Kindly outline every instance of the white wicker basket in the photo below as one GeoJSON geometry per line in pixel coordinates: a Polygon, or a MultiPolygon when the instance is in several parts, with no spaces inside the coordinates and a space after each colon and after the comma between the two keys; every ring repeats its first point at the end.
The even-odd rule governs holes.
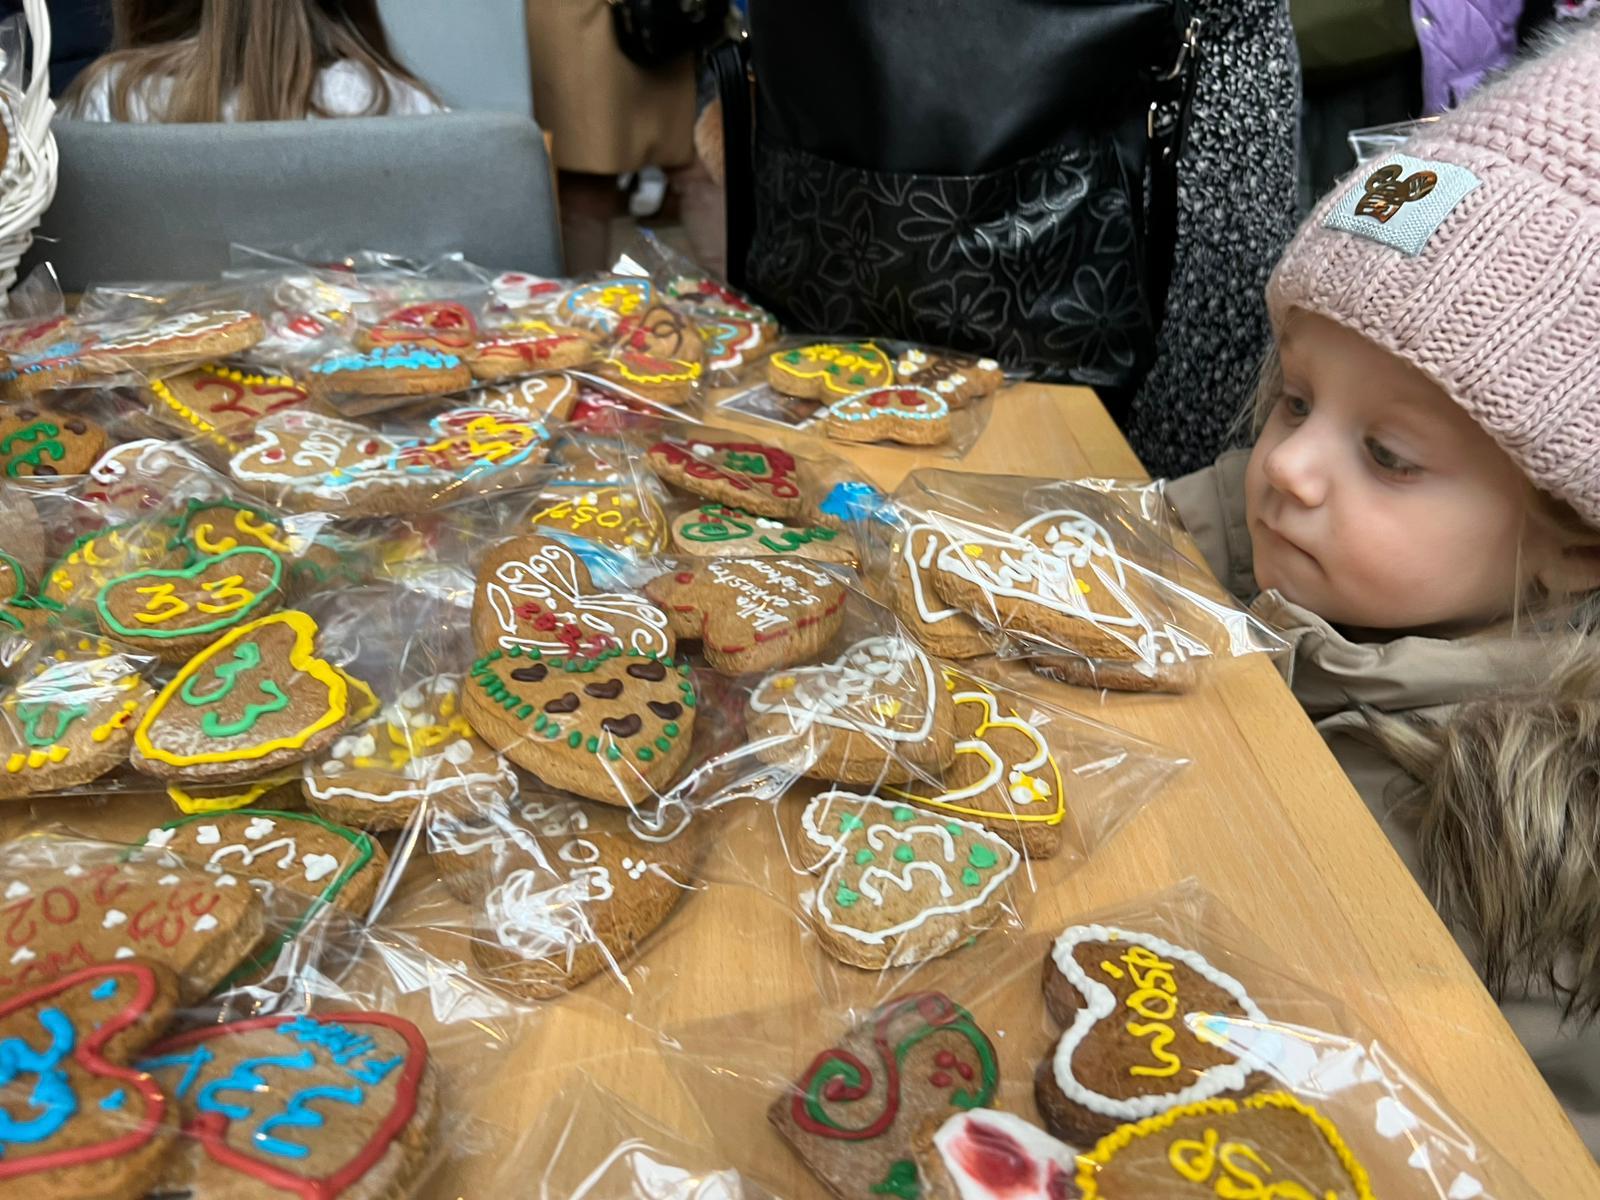
{"type": "Polygon", "coordinates": [[[56,108],[50,97],[49,60],[51,45],[51,27],[45,0],[24,0],[24,13],[32,48],[31,75],[20,98],[8,89],[0,91],[9,142],[4,168],[0,173],[0,294],[15,285],[17,265],[31,244],[33,232],[54,195],[58,169],[56,145],[50,126],[56,108]]]}

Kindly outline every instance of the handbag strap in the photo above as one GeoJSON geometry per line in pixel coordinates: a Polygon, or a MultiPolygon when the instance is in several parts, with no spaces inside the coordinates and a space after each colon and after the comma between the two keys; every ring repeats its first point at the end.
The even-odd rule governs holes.
{"type": "Polygon", "coordinates": [[[1182,151],[1192,107],[1199,50],[1200,21],[1192,17],[1184,33],[1177,60],[1169,72],[1158,78],[1146,125],[1150,144],[1150,205],[1147,226],[1146,288],[1153,327],[1161,328],[1175,260],[1178,212],[1178,161],[1182,151]]]}
{"type": "Polygon", "coordinates": [[[754,228],[753,120],[752,82],[748,70],[746,43],[743,38],[731,38],[715,46],[707,55],[720,101],[723,126],[724,184],[726,215],[726,271],[729,282],[736,289],[747,290],[747,259],[754,228]]]}

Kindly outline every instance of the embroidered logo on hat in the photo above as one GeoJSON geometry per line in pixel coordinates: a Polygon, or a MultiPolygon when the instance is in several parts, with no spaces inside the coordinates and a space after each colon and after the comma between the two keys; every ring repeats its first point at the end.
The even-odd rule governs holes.
{"type": "Polygon", "coordinates": [[[1455,164],[1422,160],[1396,154],[1353,182],[1323,218],[1322,226],[1364,236],[1413,256],[1417,255],[1464,197],[1482,183],[1474,173],[1455,164]]]}

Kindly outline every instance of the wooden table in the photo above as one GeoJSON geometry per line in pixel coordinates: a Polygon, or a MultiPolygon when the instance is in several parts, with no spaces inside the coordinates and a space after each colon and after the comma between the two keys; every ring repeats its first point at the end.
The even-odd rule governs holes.
{"type": "MultiPolygon", "coordinates": [[[[1194,878],[1248,924],[1264,953],[1332,995],[1527,1180],[1533,1196],[1600,1195],[1600,1172],[1472,971],[1265,656],[1218,668],[1191,696],[1109,696],[1042,683],[1053,699],[1165,746],[1193,762],[1079,871],[1038,864],[1038,890],[1026,911],[1029,939],[990,954],[994,972],[1013,978],[1002,995],[973,1009],[998,1042],[1004,1079],[1000,1105],[1033,1116],[1030,1075],[1053,1038],[1037,994],[1038,969],[1049,939],[1076,916],[1194,878]]],[[[763,1114],[776,1080],[801,1070],[835,1032],[812,980],[820,952],[805,946],[790,907],[730,883],[715,883],[682,904],[629,975],[633,993],[604,978],[535,1011],[500,1053],[446,1065],[448,1087],[482,1088],[479,1109],[510,1130],[535,1130],[560,1116],[573,1066],[702,1145],[712,1137],[786,1197],[822,1197],[822,1189],[768,1128],[763,1114]],[[664,1030],[709,1053],[702,1066],[738,1056],[730,1035],[747,1035],[781,1066],[770,1084],[671,1068],[652,1031],[664,1030]],[[699,1128],[702,1107],[713,1129],[699,1128]]],[[[1007,392],[963,469],[1065,478],[1087,475],[1141,477],[1142,468],[1090,391],[1029,385],[1007,392]]],[[[534,1131],[515,1156],[482,1157],[448,1172],[428,1194],[439,1198],[537,1192],[543,1136],[534,1131]]],[[[887,489],[916,465],[953,466],[951,459],[863,446],[839,451],[887,489]]],[[[773,855],[771,819],[731,833],[722,864],[773,855]]],[[[146,829],[163,811],[120,800],[84,827],[146,829]]],[[[974,971],[961,957],[985,949],[983,939],[914,981],[974,971]]],[[[441,939],[439,952],[466,959],[465,947],[441,939]]],[[[468,1034],[466,1040],[491,1047],[505,1034],[468,1034]]],[[[595,1133],[594,1154],[609,1148],[610,1134],[595,1133]]],[[[390,915],[405,919],[408,900],[402,895],[390,915]]]]}

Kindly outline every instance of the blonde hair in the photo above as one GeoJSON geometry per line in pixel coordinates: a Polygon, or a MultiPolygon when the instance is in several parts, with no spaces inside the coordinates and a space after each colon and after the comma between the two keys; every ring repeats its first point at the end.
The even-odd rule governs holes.
{"type": "Polygon", "coordinates": [[[69,111],[107,78],[110,117],[121,122],[131,119],[133,98],[158,97],[161,105],[148,116],[165,123],[206,123],[231,118],[242,121],[289,120],[336,115],[322,109],[316,97],[320,71],[340,61],[353,63],[369,76],[373,99],[364,115],[387,114],[395,100],[390,80],[398,79],[435,99],[431,91],[393,58],[373,0],[118,0],[114,7],[114,49],[83,71],[63,100],[69,111]],[[149,84],[169,80],[170,89],[164,95],[149,84]]]}

